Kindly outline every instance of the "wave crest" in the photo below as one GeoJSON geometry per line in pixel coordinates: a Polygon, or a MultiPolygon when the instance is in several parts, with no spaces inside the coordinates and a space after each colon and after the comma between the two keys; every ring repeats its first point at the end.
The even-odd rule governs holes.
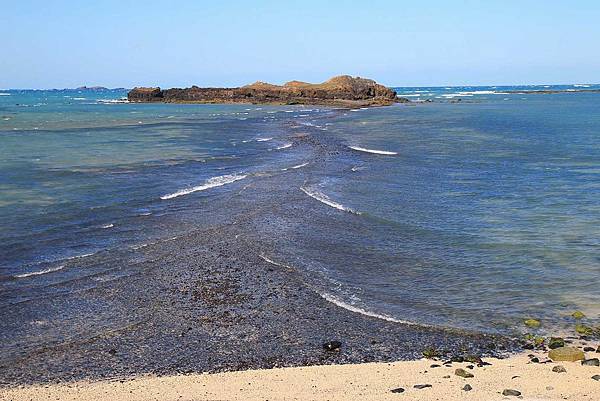
{"type": "Polygon", "coordinates": [[[380,150],[369,149],[356,146],[349,146],[349,148],[358,151],[375,154],[388,155],[397,155],[397,152],[388,151],[380,150]]]}
{"type": "Polygon", "coordinates": [[[206,180],[204,184],[197,186],[180,190],[176,192],[169,194],[164,195],[160,197],[162,200],[166,200],[189,194],[195,192],[201,191],[221,186],[232,183],[238,181],[247,177],[247,175],[230,174],[232,175],[226,175],[213,177],[206,180]]]}
{"type": "Polygon", "coordinates": [[[313,189],[309,189],[302,187],[300,189],[307,195],[318,201],[336,209],[350,213],[360,215],[361,213],[343,205],[332,200],[326,195],[320,192],[313,189]]]}

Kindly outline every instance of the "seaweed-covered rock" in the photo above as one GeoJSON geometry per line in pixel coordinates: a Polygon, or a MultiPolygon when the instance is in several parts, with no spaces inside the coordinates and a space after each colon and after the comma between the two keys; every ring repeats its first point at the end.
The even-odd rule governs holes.
{"type": "Polygon", "coordinates": [[[581,319],[585,318],[585,314],[583,312],[579,311],[574,311],[571,316],[576,319],[581,319]]]}
{"type": "Polygon", "coordinates": [[[593,335],[594,331],[591,327],[581,324],[577,324],[575,327],[575,331],[580,334],[585,335],[593,335]]]}
{"type": "Polygon", "coordinates": [[[548,357],[554,361],[574,361],[581,360],[585,359],[585,355],[582,350],[574,347],[560,347],[555,349],[554,349],[549,352],[548,357]]]}
{"type": "Polygon", "coordinates": [[[540,321],[535,319],[530,318],[525,320],[524,319],[524,323],[527,327],[534,328],[538,328],[541,326],[541,322],[540,321]]]}
{"type": "Polygon", "coordinates": [[[555,337],[551,337],[549,341],[548,346],[550,349],[554,349],[565,346],[565,342],[563,338],[555,337]]]}

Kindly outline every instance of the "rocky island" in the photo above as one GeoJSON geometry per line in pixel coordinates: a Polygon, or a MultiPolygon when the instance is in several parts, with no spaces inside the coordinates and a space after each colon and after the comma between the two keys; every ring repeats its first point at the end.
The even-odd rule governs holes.
{"type": "Polygon", "coordinates": [[[397,102],[403,103],[410,100],[398,97],[395,91],[377,83],[373,80],[345,75],[332,78],[325,82],[317,84],[313,84],[299,81],[290,81],[283,85],[276,85],[263,82],[257,82],[246,86],[231,88],[203,88],[196,86],[189,88],[174,88],[163,90],[158,87],[137,87],[128,92],[128,101],[133,102],[201,103],[241,103],[264,104],[312,104],[353,107],[390,105],[397,102]]]}

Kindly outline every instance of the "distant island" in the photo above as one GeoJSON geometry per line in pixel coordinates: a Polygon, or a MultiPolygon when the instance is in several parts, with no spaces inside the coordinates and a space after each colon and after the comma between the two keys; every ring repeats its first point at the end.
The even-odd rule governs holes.
{"type": "Polygon", "coordinates": [[[129,92],[127,97],[130,102],[202,103],[241,103],[264,104],[309,104],[357,107],[390,105],[394,103],[405,103],[410,101],[405,98],[399,98],[394,90],[377,83],[374,80],[343,75],[332,78],[325,82],[317,84],[313,84],[299,81],[290,81],[283,85],[275,85],[263,82],[257,82],[246,86],[230,88],[203,88],[196,86],[189,88],[175,88],[162,90],[158,87],[136,87],[129,92]]]}

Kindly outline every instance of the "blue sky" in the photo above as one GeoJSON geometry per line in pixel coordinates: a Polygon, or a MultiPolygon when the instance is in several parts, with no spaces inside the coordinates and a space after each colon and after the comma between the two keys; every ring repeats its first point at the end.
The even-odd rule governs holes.
{"type": "Polygon", "coordinates": [[[2,0],[0,20],[0,88],[49,88],[94,85],[131,87],[135,85],[186,86],[219,86],[238,85],[260,80],[281,83],[289,80],[322,81],[333,75],[348,74],[368,77],[392,86],[456,85],[471,84],[600,83],[600,1],[511,0],[497,1],[378,1],[176,1],[59,1],[2,0]]]}

